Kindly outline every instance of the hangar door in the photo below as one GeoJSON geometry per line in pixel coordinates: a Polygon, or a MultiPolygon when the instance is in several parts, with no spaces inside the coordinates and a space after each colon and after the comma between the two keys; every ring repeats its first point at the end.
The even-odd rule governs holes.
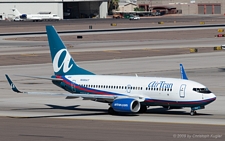
{"type": "Polygon", "coordinates": [[[213,5],[206,5],[206,14],[213,14],[213,8],[212,10],[213,5]]]}
{"type": "Polygon", "coordinates": [[[92,2],[64,2],[63,5],[63,11],[64,19],[68,19],[83,18],[92,18],[98,15],[99,15],[99,7],[101,3],[100,1],[94,1],[92,2]]]}
{"type": "Polygon", "coordinates": [[[214,14],[221,14],[221,5],[214,5],[214,14]]]}
{"type": "Polygon", "coordinates": [[[204,5],[198,5],[198,14],[204,14],[204,5]]]}
{"type": "Polygon", "coordinates": [[[208,4],[198,4],[198,14],[221,14],[221,4],[215,4],[212,3],[208,4]]]}

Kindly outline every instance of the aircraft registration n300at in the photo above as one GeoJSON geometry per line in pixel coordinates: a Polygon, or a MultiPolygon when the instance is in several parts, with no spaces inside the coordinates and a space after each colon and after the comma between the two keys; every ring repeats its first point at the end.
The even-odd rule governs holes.
{"type": "Polygon", "coordinates": [[[6,77],[14,92],[27,94],[58,95],[66,96],[66,98],[76,98],[81,97],[86,100],[92,100],[98,102],[108,103],[109,107],[108,111],[110,114],[127,113],[145,113],[150,106],[161,106],[168,109],[179,109],[187,107],[191,108],[190,115],[195,115],[197,110],[204,109],[206,105],[214,101],[216,97],[207,87],[197,82],[189,80],[182,64],[180,66],[181,79],[177,78],[146,77],[132,76],[123,76],[101,75],[97,75],[92,72],[79,67],[75,62],[66,48],[66,47],[53,26],[47,24],[46,28],[50,50],[53,66],[54,74],[50,77],[28,76],[24,75],[22,76],[29,77],[50,80],[52,83],[68,92],[64,94],[60,93],[34,92],[24,92],[17,89],[7,74],[6,77]]]}

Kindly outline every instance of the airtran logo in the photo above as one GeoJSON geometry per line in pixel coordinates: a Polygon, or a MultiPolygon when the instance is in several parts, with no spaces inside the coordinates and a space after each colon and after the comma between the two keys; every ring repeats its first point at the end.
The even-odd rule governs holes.
{"type": "Polygon", "coordinates": [[[166,89],[164,88],[168,89],[172,89],[173,85],[173,83],[168,83],[165,81],[158,81],[160,82],[156,81],[153,81],[149,83],[148,86],[148,87],[153,88],[161,88],[166,89]]]}
{"type": "Polygon", "coordinates": [[[115,103],[114,106],[121,107],[128,107],[128,104],[125,104],[115,103]]]}
{"type": "Polygon", "coordinates": [[[11,88],[14,89],[15,89],[15,86],[12,82],[11,84],[11,88]]]}
{"type": "Polygon", "coordinates": [[[72,68],[73,64],[72,64],[69,66],[71,58],[71,57],[67,50],[66,49],[62,49],[58,51],[55,56],[53,62],[53,66],[54,72],[59,72],[63,66],[63,72],[65,73],[67,72],[72,68]],[[64,58],[64,60],[61,56],[64,51],[66,53],[64,58]]]}

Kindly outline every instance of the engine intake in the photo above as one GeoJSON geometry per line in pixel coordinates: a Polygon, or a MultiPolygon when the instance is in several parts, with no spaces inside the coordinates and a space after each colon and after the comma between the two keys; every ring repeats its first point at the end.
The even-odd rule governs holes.
{"type": "Polygon", "coordinates": [[[27,14],[23,14],[19,17],[22,19],[27,19],[27,14]]]}
{"type": "Polygon", "coordinates": [[[115,99],[112,104],[112,107],[115,111],[120,112],[137,112],[139,111],[141,106],[140,102],[134,99],[130,98],[123,98],[119,99],[115,99]]]}

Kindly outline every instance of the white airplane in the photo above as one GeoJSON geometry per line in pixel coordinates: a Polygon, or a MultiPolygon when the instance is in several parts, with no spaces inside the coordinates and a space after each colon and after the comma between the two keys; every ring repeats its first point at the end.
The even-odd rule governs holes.
{"type": "Polygon", "coordinates": [[[46,20],[57,20],[57,21],[61,19],[60,17],[59,17],[55,14],[21,14],[16,8],[12,8],[12,10],[15,16],[14,21],[31,21],[36,22],[46,20]]]}
{"type": "Polygon", "coordinates": [[[55,30],[54,27],[50,25],[46,27],[49,45],[53,64],[54,75],[48,78],[35,76],[24,76],[29,77],[51,80],[53,84],[69,92],[64,94],[56,93],[27,92],[23,92],[17,89],[6,73],[6,77],[13,91],[18,93],[52,95],[62,95],[68,98],[76,98],[81,97],[86,100],[92,100],[98,102],[108,103],[109,107],[108,111],[110,114],[125,113],[125,112],[132,113],[141,113],[146,112],[149,106],[161,106],[168,109],[175,109],[187,107],[191,108],[190,114],[192,115],[196,114],[196,110],[204,109],[206,105],[214,101],[216,97],[207,87],[197,82],[192,81],[188,79],[182,64],[180,64],[181,78],[182,79],[174,78],[140,77],[136,76],[123,76],[101,75],[97,75],[78,66],[73,59],[55,30]]]}

